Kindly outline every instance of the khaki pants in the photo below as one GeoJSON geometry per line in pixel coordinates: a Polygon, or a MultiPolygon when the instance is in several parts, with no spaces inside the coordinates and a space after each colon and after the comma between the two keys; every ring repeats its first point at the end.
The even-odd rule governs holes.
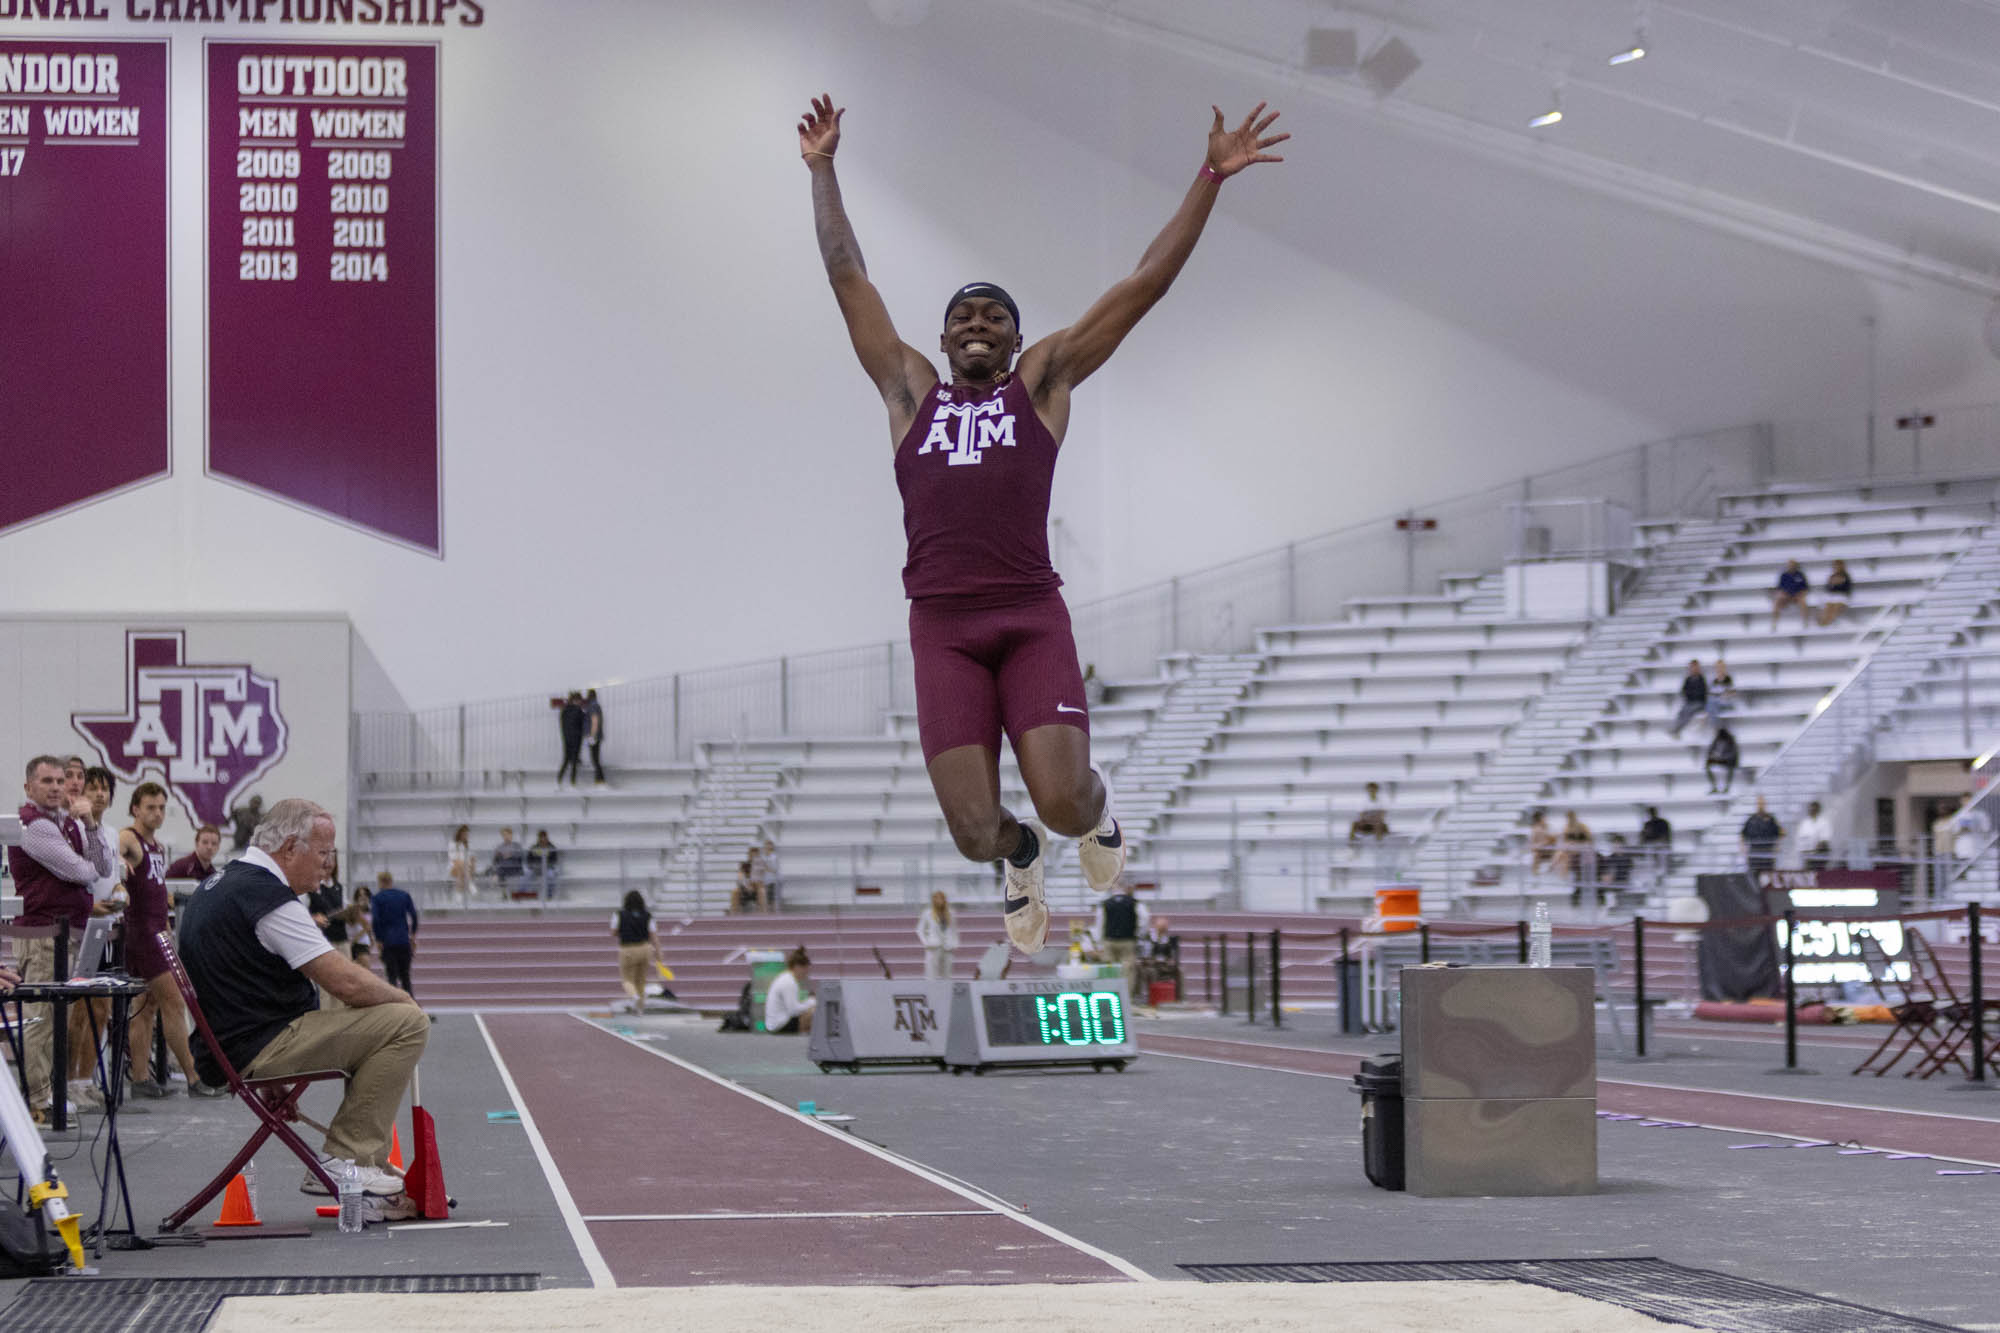
{"type": "MultiPolygon", "coordinates": [[[[52,1105],[51,1077],[53,1062],[53,1006],[46,1003],[23,1005],[22,1019],[27,1025],[24,1035],[24,1059],[29,1105],[37,1111],[52,1105]]],[[[24,982],[48,982],[53,980],[54,940],[42,938],[16,940],[20,971],[24,982]]],[[[80,1011],[71,1008],[72,1019],[80,1011]]],[[[76,1034],[72,1031],[69,1038],[74,1042],[76,1034]]]]}
{"type": "Polygon", "coordinates": [[[369,1167],[385,1163],[393,1124],[409,1081],[427,1043],[430,1022],[415,1005],[393,1003],[368,1007],[308,1012],[292,1022],[242,1071],[247,1078],[259,1079],[338,1068],[347,1074],[346,1095],[328,1128],[324,1151],[369,1167]]]}
{"type": "Polygon", "coordinates": [[[646,986],[650,977],[653,946],[649,943],[619,944],[619,965],[622,985],[626,992],[637,1002],[643,1004],[646,994],[646,986]]]}
{"type": "Polygon", "coordinates": [[[1122,968],[1128,1000],[1132,997],[1136,978],[1137,941],[1132,939],[1119,940],[1111,939],[1104,941],[1103,952],[1106,960],[1120,964],[1122,968]]]}

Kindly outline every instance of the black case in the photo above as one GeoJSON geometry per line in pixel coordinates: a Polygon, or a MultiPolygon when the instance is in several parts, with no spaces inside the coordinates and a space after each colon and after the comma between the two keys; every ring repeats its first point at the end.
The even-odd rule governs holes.
{"type": "Polygon", "coordinates": [[[1380,1188],[1399,1191],[1405,1189],[1403,1062],[1400,1054],[1363,1059],[1361,1070],[1354,1078],[1354,1091],[1362,1097],[1362,1144],[1365,1172],[1370,1182],[1380,1188]]]}

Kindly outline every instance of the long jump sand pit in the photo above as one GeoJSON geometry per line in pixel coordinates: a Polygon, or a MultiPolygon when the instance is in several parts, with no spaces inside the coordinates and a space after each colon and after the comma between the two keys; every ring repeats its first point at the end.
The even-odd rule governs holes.
{"type": "Polygon", "coordinates": [[[1446,1281],[1424,1282],[1209,1284],[1188,1282],[902,1287],[782,1287],[718,1286],[614,1289],[558,1289],[507,1295],[348,1295],[229,1298],[210,1327],[211,1333],[268,1333],[272,1330],[351,1333],[420,1327],[430,1333],[578,1333],[635,1329],[768,1330],[778,1327],[905,1333],[1021,1327],[1048,1333],[1173,1333],[1224,1328],[1276,1333],[1323,1333],[1330,1328],[1365,1328],[1374,1333],[1430,1333],[1475,1329],[1485,1333],[1630,1333],[1674,1327],[1624,1308],[1519,1282],[1446,1281]]]}

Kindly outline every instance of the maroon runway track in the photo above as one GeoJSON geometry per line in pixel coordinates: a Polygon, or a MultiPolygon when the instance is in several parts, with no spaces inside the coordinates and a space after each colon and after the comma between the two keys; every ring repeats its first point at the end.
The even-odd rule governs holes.
{"type": "Polygon", "coordinates": [[[712,1080],[569,1014],[487,1014],[484,1025],[611,1275],[621,1287],[737,1283],[798,1285],[1059,1282],[1126,1279],[1105,1261],[745,1092],[712,1080]]]}
{"type": "MultiPolygon", "coordinates": [[[[1838,1103],[1839,1083],[1826,1079],[1828,1101],[1713,1090],[1599,1078],[1598,1105],[1601,1110],[1695,1123],[1751,1132],[1860,1143],[1868,1146],[1984,1163],[2000,1163],[2000,1121],[1935,1113],[1854,1107],[1838,1103]]],[[[1139,1040],[1142,1051],[1235,1063],[1279,1071],[1345,1078],[1359,1071],[1361,1056],[1220,1038],[1142,1035],[1139,1040]]]]}

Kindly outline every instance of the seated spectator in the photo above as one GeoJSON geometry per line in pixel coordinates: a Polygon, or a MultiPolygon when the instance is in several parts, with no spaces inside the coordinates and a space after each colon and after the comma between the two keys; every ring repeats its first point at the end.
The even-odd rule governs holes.
{"type": "Polygon", "coordinates": [[[499,841],[489,864],[502,899],[511,898],[524,869],[524,850],[515,840],[512,827],[503,827],[499,841]]]}
{"type": "Polygon", "coordinates": [[[1824,600],[1819,612],[1818,623],[1823,627],[1829,625],[1845,613],[1851,601],[1853,582],[1842,559],[1835,559],[1832,563],[1831,570],[1824,586],[1824,600]]]}
{"type": "Polygon", "coordinates": [[[1755,810],[1746,820],[1740,833],[1740,845],[1748,869],[1752,876],[1771,871],[1775,868],[1776,848],[1784,832],[1778,820],[1769,812],[1765,796],[1759,795],[1755,810]]]}
{"type": "Polygon", "coordinates": [[[787,956],[787,970],[772,981],[766,996],[765,1009],[765,1028],[767,1032],[777,1034],[810,1033],[816,1000],[808,989],[810,961],[804,947],[800,945],[787,956]]]}
{"type": "Polygon", "coordinates": [[[1808,603],[1809,581],[1796,560],[1789,560],[1778,579],[1773,596],[1772,629],[1777,629],[1781,612],[1788,606],[1795,606],[1799,609],[1802,625],[1811,626],[1811,611],[1808,603]]]}
{"type": "Polygon", "coordinates": [[[1738,704],[1733,678],[1725,661],[1718,657],[1708,684],[1708,695],[1705,711],[1708,720],[1713,726],[1722,716],[1735,712],[1738,704]]]}
{"type": "Polygon", "coordinates": [[[1377,839],[1386,838],[1390,833],[1385,811],[1380,805],[1379,784],[1370,781],[1366,786],[1366,804],[1350,827],[1348,838],[1351,843],[1367,836],[1377,839]]]}
{"type": "MultiPolygon", "coordinates": [[[[402,1177],[385,1166],[393,1121],[428,1038],[429,1024],[409,996],[338,956],[315,925],[300,898],[315,888],[336,842],[333,816],[309,801],[289,799],[275,802],[252,835],[251,845],[221,876],[204,885],[187,904],[181,925],[180,952],[209,1025],[231,1063],[249,1079],[330,1069],[346,1071],[345,1094],[326,1131],[323,1157],[355,1162],[364,1194],[394,1199],[404,1193],[402,1177]],[[342,1009],[317,1009],[315,985],[341,999],[342,1009]]],[[[205,1082],[222,1083],[222,1071],[204,1041],[196,1057],[205,1082]]],[[[325,1194],[327,1188],[309,1172],[300,1187],[307,1194],[325,1194]]]]}
{"type": "Polygon", "coordinates": [[[556,897],[560,852],[552,842],[546,829],[537,831],[536,841],[527,850],[525,858],[528,885],[539,898],[546,900],[556,897]]]}
{"type": "Polygon", "coordinates": [[[1826,868],[1831,852],[1830,845],[1832,834],[1830,822],[1823,814],[1820,802],[1813,801],[1808,804],[1807,814],[1795,831],[1795,841],[1803,858],[1803,865],[1807,870],[1816,871],[1826,868]]]}
{"type": "Polygon", "coordinates": [[[1705,756],[1705,771],[1710,783],[1709,794],[1727,794],[1733,782],[1733,776],[1739,764],[1740,752],[1736,739],[1727,727],[1719,727],[1711,741],[1705,756]],[[1717,769],[1721,769],[1721,779],[1718,787],[1717,769]]]}
{"type": "Polygon", "coordinates": [[[1622,834],[1613,833],[1608,836],[1609,848],[1601,863],[1600,887],[1607,886],[1614,890],[1622,890],[1631,884],[1634,856],[1622,834]]]}
{"type": "Polygon", "coordinates": [[[1093,707],[1100,705],[1106,700],[1107,690],[1103,681],[1096,673],[1094,664],[1087,664],[1082,681],[1086,706],[1093,707]]]}
{"type": "Polygon", "coordinates": [[[766,899],[764,887],[752,877],[752,862],[746,859],[740,863],[731,901],[731,912],[746,914],[753,910],[761,912],[766,908],[766,899]]]}
{"type": "Polygon", "coordinates": [[[215,871],[214,863],[220,846],[221,836],[219,827],[205,823],[196,830],[194,850],[171,863],[167,869],[166,878],[204,880],[215,871]]]}
{"type": "Polygon", "coordinates": [[[1670,736],[1677,737],[1688,721],[1698,714],[1705,711],[1708,697],[1708,686],[1699,660],[1690,660],[1679,690],[1680,703],[1675,717],[1667,731],[1670,736]]]}
{"type": "Polygon", "coordinates": [[[1531,873],[1539,873],[1554,861],[1557,855],[1557,839],[1553,830],[1549,828],[1545,811],[1537,809],[1532,814],[1529,832],[1529,848],[1531,855],[1531,873]]]}
{"type": "Polygon", "coordinates": [[[1577,880],[1594,877],[1594,835],[1573,809],[1566,813],[1565,826],[1560,836],[1560,847],[1556,854],[1552,868],[1557,875],[1567,873],[1577,880]]]}
{"type": "Polygon", "coordinates": [[[1139,938],[1139,986],[1141,1000],[1149,996],[1151,984],[1156,981],[1173,982],[1175,998],[1179,999],[1182,979],[1180,964],[1180,936],[1171,933],[1169,920],[1164,916],[1151,916],[1145,933],[1139,938]]]}
{"type": "Polygon", "coordinates": [[[1657,806],[1647,806],[1647,818],[1639,832],[1638,843],[1640,854],[1652,862],[1657,872],[1665,872],[1669,867],[1673,835],[1671,824],[1660,813],[1657,806]]]}
{"type": "Polygon", "coordinates": [[[763,840],[759,853],[762,874],[761,881],[765,890],[765,899],[768,910],[776,911],[781,901],[780,860],[774,841],[768,837],[763,840]]]}

